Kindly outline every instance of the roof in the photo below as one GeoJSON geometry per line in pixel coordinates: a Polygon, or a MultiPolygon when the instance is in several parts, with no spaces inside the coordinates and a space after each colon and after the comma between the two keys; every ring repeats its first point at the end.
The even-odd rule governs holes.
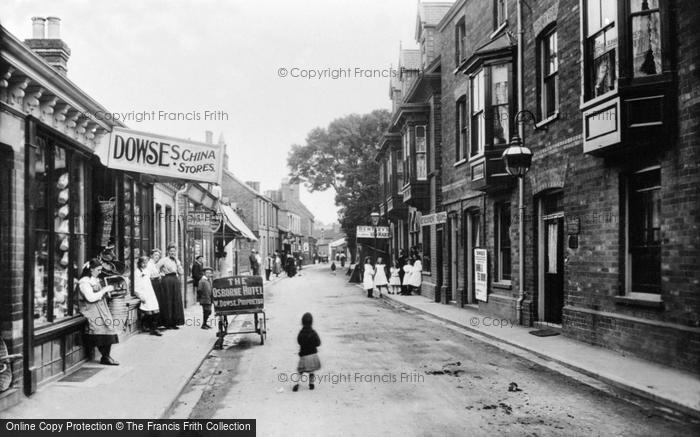
{"type": "Polygon", "coordinates": [[[453,5],[453,2],[420,2],[418,5],[418,12],[416,21],[415,38],[419,41],[421,29],[421,25],[426,26],[437,26],[438,24],[453,5]]]}
{"type": "Polygon", "coordinates": [[[400,52],[399,64],[399,68],[403,68],[409,70],[419,70],[421,66],[420,51],[417,49],[402,49],[400,52]]]}
{"type": "MultiPolygon", "coordinates": [[[[272,203],[275,203],[267,196],[259,192],[254,189],[249,185],[239,179],[228,169],[224,168],[224,173],[223,171],[224,176],[228,177],[232,180],[240,185],[252,194],[263,199],[272,203]]],[[[222,186],[224,182],[222,177],[222,186]]]]}
{"type": "Polygon", "coordinates": [[[258,241],[255,235],[233,209],[228,205],[220,204],[220,208],[225,220],[227,225],[239,232],[246,238],[253,241],[258,241]]]}

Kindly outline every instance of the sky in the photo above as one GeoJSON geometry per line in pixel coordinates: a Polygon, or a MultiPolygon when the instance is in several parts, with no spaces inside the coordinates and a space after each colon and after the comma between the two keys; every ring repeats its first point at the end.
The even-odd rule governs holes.
{"type": "MultiPolygon", "coordinates": [[[[72,51],[68,64],[68,77],[81,88],[132,129],[203,141],[206,129],[213,131],[215,141],[223,134],[230,155],[229,169],[242,180],[261,181],[262,190],[278,188],[281,179],[289,174],[286,161],[291,144],[303,144],[308,132],[318,126],[325,127],[334,119],[350,114],[390,108],[388,71],[397,65],[400,43],[405,48],[413,48],[417,1],[407,0],[269,0],[265,1],[217,0],[124,0],[102,1],[80,0],[1,0],[0,5],[0,23],[21,40],[31,37],[31,16],[56,16],[61,18],[61,37],[72,51]],[[155,120],[141,120],[138,115],[156,110],[155,120]]],[[[309,193],[302,188],[302,199],[320,222],[331,223],[338,219],[333,192],[309,193]]]]}

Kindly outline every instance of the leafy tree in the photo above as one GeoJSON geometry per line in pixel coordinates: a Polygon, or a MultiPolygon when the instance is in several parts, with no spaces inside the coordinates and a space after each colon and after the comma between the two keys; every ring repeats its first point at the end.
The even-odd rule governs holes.
{"type": "Polygon", "coordinates": [[[352,114],[332,121],[327,128],[316,127],[309,132],[304,145],[293,144],[288,157],[288,163],[292,182],[303,182],[309,185],[311,191],[324,191],[332,187],[336,193],[335,202],[339,208],[339,222],[348,239],[348,245],[353,255],[355,251],[355,226],[366,224],[370,214],[380,201],[379,190],[379,167],[374,159],[378,151],[379,141],[388,128],[391,116],[387,110],[377,110],[365,115],[352,114]]]}

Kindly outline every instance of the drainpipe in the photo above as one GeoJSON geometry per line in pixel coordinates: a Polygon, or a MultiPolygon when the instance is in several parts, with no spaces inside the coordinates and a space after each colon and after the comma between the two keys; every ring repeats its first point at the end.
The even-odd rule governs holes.
{"type": "MultiPolygon", "coordinates": [[[[519,286],[518,297],[516,303],[516,309],[518,325],[522,325],[522,306],[524,299],[524,219],[524,183],[523,176],[518,178],[519,214],[519,231],[518,235],[519,241],[519,261],[519,286]]],[[[517,0],[517,105],[519,111],[523,109],[523,37],[524,33],[522,21],[522,0],[517,0]]],[[[518,134],[524,143],[524,127],[523,123],[518,123],[518,134]]]]}

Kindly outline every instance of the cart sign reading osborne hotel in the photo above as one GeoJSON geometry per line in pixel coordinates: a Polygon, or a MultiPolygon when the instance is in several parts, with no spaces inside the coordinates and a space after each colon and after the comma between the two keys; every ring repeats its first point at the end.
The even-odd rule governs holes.
{"type": "Polygon", "coordinates": [[[215,279],[214,278],[212,292],[213,302],[216,312],[223,315],[232,314],[236,311],[245,310],[255,310],[262,309],[264,305],[263,298],[263,285],[261,276],[233,276],[215,279]]]}
{"type": "Polygon", "coordinates": [[[107,163],[109,168],[186,180],[213,183],[220,183],[222,171],[223,156],[224,152],[222,146],[169,137],[119,128],[114,128],[110,135],[109,152],[107,163]]]}

